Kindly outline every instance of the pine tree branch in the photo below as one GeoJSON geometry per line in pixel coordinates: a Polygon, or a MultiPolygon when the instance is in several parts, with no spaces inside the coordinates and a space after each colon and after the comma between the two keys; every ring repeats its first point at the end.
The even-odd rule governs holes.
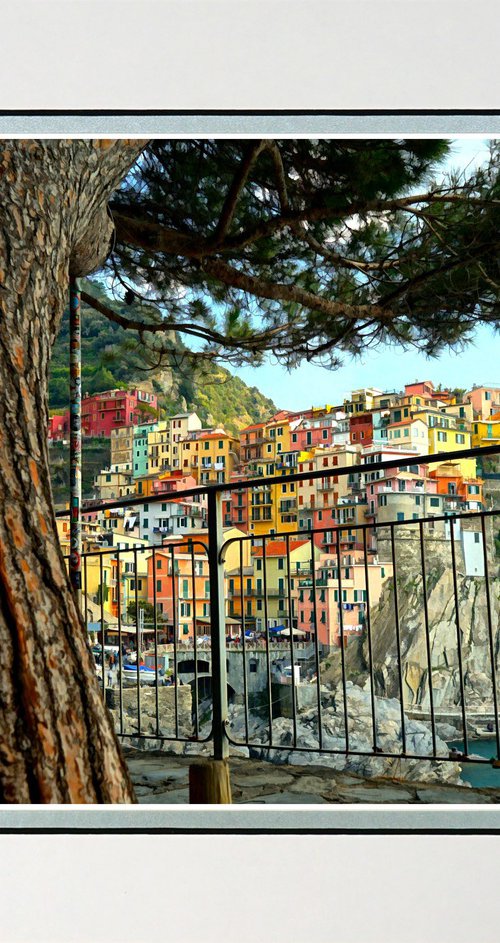
{"type": "Polygon", "coordinates": [[[236,288],[258,297],[276,301],[295,302],[308,309],[318,311],[333,318],[341,317],[355,320],[369,316],[374,320],[389,321],[394,316],[386,309],[378,305],[351,305],[340,302],[335,302],[293,284],[282,284],[268,281],[262,278],[247,274],[231,266],[219,259],[204,259],[202,263],[203,271],[230,287],[236,288]]]}
{"type": "Polygon", "coordinates": [[[231,225],[240,195],[247,181],[249,173],[260,154],[265,150],[268,145],[267,141],[261,140],[256,142],[250,143],[230,186],[211,242],[212,249],[218,248],[222,243],[231,225]]]}

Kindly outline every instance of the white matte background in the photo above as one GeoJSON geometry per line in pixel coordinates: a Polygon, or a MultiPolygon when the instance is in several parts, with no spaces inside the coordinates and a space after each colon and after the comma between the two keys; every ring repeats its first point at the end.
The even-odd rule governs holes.
{"type": "Polygon", "coordinates": [[[497,838],[482,836],[238,836],[0,836],[1,943],[133,943],[156,940],[174,943],[361,943],[492,943],[498,939],[498,892],[500,869],[497,838]]]}
{"type": "Polygon", "coordinates": [[[498,938],[498,890],[500,874],[498,839],[486,836],[242,836],[46,836],[0,836],[1,943],[133,943],[155,940],[177,943],[371,943],[494,943],[498,938]]]}
{"type": "MultiPolygon", "coordinates": [[[[500,103],[498,76],[500,5],[492,0],[306,0],[44,0],[5,2],[0,13],[0,109],[215,109],[499,109],[500,103]]],[[[162,938],[172,943],[224,941],[269,943],[422,943],[491,943],[498,938],[499,837],[480,836],[64,836],[0,835],[0,937],[3,943],[80,943],[125,943],[162,938]]]]}
{"type": "Polygon", "coordinates": [[[500,6],[495,0],[275,0],[33,0],[3,0],[0,27],[0,108],[45,108],[254,109],[437,108],[480,109],[498,108],[498,46],[500,6]]]}

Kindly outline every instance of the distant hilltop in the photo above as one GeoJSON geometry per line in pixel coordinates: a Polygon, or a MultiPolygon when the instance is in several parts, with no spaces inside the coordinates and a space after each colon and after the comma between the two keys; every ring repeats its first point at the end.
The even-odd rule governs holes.
{"type": "MultiPolygon", "coordinates": [[[[179,412],[195,410],[206,425],[223,426],[230,432],[236,433],[251,423],[261,421],[276,413],[276,405],[255,387],[250,387],[222,366],[209,364],[203,368],[203,375],[196,376],[186,366],[178,370],[161,368],[145,370],[144,354],[133,335],[82,303],[82,393],[90,395],[107,391],[140,389],[153,395],[157,401],[157,418],[165,418],[179,412]]],[[[50,414],[63,414],[69,405],[69,317],[66,311],[53,351],[49,389],[50,414]]],[[[106,297],[106,304],[121,310],[119,305],[113,305],[106,297]]],[[[180,354],[183,347],[174,339],[173,343],[178,343],[180,354]]],[[[93,282],[92,292],[96,295],[96,286],[93,282]]]]}

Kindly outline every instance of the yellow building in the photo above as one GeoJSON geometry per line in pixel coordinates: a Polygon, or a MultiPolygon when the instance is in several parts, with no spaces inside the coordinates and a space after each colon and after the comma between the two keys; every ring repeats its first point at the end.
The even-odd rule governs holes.
{"type": "Polygon", "coordinates": [[[151,473],[159,473],[182,468],[182,447],[181,442],[188,434],[202,429],[202,421],[195,412],[177,414],[161,421],[156,424],[156,429],[148,434],[148,468],[151,473]]]}
{"type": "Polygon", "coordinates": [[[256,461],[252,475],[259,477],[272,477],[280,475],[283,481],[275,484],[264,483],[253,488],[249,498],[249,533],[256,537],[266,534],[285,533],[297,530],[297,492],[295,483],[286,481],[287,476],[292,475],[295,469],[280,463],[279,468],[274,460],[268,461],[256,461]]]}
{"type": "Polygon", "coordinates": [[[180,456],[181,463],[179,467],[183,473],[193,475],[199,485],[222,483],[229,480],[232,473],[239,462],[239,438],[229,434],[222,429],[209,432],[193,433],[179,442],[180,456]]]}
{"type": "Polygon", "coordinates": [[[104,469],[95,476],[94,481],[94,487],[99,498],[104,501],[109,501],[123,497],[134,493],[134,486],[131,474],[123,470],[121,466],[113,466],[108,469],[104,469]]]}
{"type": "Polygon", "coordinates": [[[285,413],[279,413],[265,424],[265,436],[268,441],[264,446],[262,452],[262,458],[267,461],[280,463],[282,453],[289,452],[291,448],[290,429],[290,422],[285,413]]]}
{"type": "Polygon", "coordinates": [[[383,394],[381,390],[374,388],[364,388],[352,391],[350,400],[344,400],[344,410],[348,416],[350,416],[369,411],[375,408],[380,399],[383,394]]]}
{"type": "MultiPolygon", "coordinates": [[[[470,431],[466,431],[466,423],[458,417],[444,414],[438,409],[428,409],[417,414],[418,418],[426,418],[428,429],[428,448],[429,454],[437,454],[447,452],[453,452],[472,448],[470,431]]],[[[476,478],[476,459],[460,459],[455,462],[464,478],[476,478]]],[[[429,470],[436,469],[440,463],[429,463],[429,470]]]]}
{"type": "MultiPolygon", "coordinates": [[[[256,630],[264,630],[266,613],[268,628],[280,625],[288,626],[290,611],[290,601],[292,610],[291,614],[293,625],[296,626],[297,614],[295,610],[294,599],[295,582],[298,573],[307,571],[311,564],[311,541],[301,539],[289,539],[289,574],[287,563],[287,544],[286,539],[266,540],[265,561],[263,546],[253,547],[252,553],[254,568],[254,583],[250,600],[252,615],[255,619],[256,630]]],[[[316,548],[312,548],[316,559],[319,552],[316,548]]],[[[247,604],[247,614],[251,608],[247,604]]]]}
{"type": "Polygon", "coordinates": [[[486,420],[475,420],[472,425],[472,447],[483,447],[489,445],[496,445],[500,444],[500,412],[498,412],[486,420]]]}

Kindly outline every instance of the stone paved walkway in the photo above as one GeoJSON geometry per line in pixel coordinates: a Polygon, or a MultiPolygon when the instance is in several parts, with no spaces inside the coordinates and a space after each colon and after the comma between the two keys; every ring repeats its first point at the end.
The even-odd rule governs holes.
{"type": "MultiPolygon", "coordinates": [[[[369,780],[323,767],[279,766],[252,759],[231,758],[230,765],[233,803],[282,804],[361,803],[500,803],[500,789],[478,789],[437,784],[402,783],[389,780],[369,780]]],[[[189,802],[188,785],[189,765],[197,760],[193,757],[126,751],[126,756],[139,803],[170,804],[185,804],[189,802]]]]}

